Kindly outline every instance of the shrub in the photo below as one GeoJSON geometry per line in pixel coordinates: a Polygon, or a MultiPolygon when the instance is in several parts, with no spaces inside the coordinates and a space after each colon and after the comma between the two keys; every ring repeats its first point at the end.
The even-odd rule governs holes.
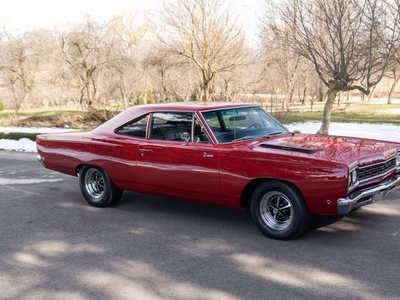
{"type": "Polygon", "coordinates": [[[5,106],[2,99],[0,99],[0,111],[3,111],[5,108],[5,106]]]}
{"type": "Polygon", "coordinates": [[[26,133],[16,132],[6,133],[0,132],[0,139],[18,140],[23,138],[27,138],[33,141],[35,141],[38,134],[39,133],[26,133]]]}

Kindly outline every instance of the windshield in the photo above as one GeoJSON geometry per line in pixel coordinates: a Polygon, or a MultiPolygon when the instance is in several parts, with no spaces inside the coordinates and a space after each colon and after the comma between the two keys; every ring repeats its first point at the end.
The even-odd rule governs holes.
{"type": "Polygon", "coordinates": [[[214,111],[204,112],[202,114],[208,125],[211,129],[219,143],[225,143],[239,140],[248,139],[281,133],[288,132],[288,130],[274,118],[268,114],[260,107],[245,107],[243,108],[238,108],[214,111]]]}

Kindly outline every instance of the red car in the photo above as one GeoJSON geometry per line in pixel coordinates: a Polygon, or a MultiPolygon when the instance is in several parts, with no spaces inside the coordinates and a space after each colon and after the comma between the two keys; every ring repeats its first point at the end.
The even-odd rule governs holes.
{"type": "Polygon", "coordinates": [[[46,168],[78,177],[81,191],[88,203],[97,207],[104,207],[115,204],[121,197],[123,190],[127,190],[222,205],[234,208],[249,208],[258,227],[265,235],[277,239],[292,239],[307,230],[312,214],[346,215],[353,210],[381,199],[390,191],[400,187],[400,143],[348,137],[294,133],[289,131],[260,107],[253,104],[213,103],[176,103],[135,106],[123,112],[91,131],[38,135],[37,140],[38,158],[46,168]]]}

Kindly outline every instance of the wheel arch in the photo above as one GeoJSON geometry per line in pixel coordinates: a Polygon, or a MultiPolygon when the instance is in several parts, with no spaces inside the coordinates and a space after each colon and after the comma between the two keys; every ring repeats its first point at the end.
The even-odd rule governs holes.
{"type": "Polygon", "coordinates": [[[80,171],[81,173],[82,168],[88,165],[91,165],[89,164],[79,164],[76,168],[76,173],[79,178],[80,171]]]}
{"type": "Polygon", "coordinates": [[[257,187],[258,186],[262,183],[267,181],[270,182],[281,182],[286,184],[290,186],[298,192],[302,197],[306,206],[309,208],[304,198],[304,196],[300,189],[299,189],[297,185],[289,181],[273,178],[259,178],[251,180],[248,184],[247,184],[243,190],[241,197],[240,208],[249,209],[251,204],[251,199],[254,192],[257,187]]]}

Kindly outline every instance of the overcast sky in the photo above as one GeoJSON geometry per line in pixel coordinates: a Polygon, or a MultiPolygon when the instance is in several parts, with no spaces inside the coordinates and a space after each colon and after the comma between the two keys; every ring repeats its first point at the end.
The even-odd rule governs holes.
{"type": "MultiPolygon", "coordinates": [[[[85,13],[95,20],[106,20],[117,14],[121,14],[128,11],[137,11],[142,12],[146,10],[152,10],[161,5],[162,0],[113,0],[109,1],[93,0],[70,0],[66,1],[48,0],[11,0],[7,1],[3,0],[0,7],[0,25],[10,31],[22,32],[34,29],[43,28],[64,28],[72,24],[76,24],[80,22],[84,19],[85,13]]],[[[233,7],[237,10],[241,17],[247,31],[255,30],[258,24],[258,20],[264,0],[224,0],[231,2],[233,7]]]]}
{"type": "Polygon", "coordinates": [[[159,0],[114,0],[110,1],[88,0],[70,0],[66,1],[46,0],[13,0],[9,1],[2,1],[0,12],[0,18],[2,25],[9,29],[23,31],[40,28],[44,28],[63,27],[72,24],[78,23],[84,19],[85,13],[96,19],[98,18],[105,19],[110,18],[116,14],[120,14],[126,11],[130,11],[135,10],[142,11],[146,9],[153,9],[159,0]]]}

